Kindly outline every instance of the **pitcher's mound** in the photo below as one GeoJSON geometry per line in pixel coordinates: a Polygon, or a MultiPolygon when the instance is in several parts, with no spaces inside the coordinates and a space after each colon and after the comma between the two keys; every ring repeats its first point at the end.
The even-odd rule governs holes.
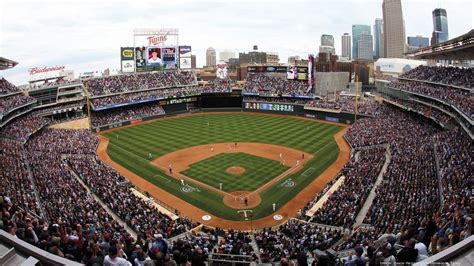
{"type": "Polygon", "coordinates": [[[226,169],[226,171],[227,173],[237,175],[237,174],[241,174],[245,172],[246,171],[245,168],[238,166],[233,166],[226,169]]]}

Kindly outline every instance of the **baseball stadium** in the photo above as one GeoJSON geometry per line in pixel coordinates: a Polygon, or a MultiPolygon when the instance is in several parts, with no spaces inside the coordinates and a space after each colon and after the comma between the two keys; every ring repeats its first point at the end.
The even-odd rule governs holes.
{"type": "Polygon", "coordinates": [[[28,84],[13,84],[7,73],[24,64],[7,55],[0,56],[0,181],[1,228],[0,233],[0,265],[389,265],[473,265],[474,171],[474,72],[474,30],[454,38],[386,58],[342,61],[334,54],[323,52],[286,64],[271,61],[268,52],[265,62],[260,62],[258,48],[240,57],[237,65],[215,59],[215,50],[204,68],[193,66],[192,46],[179,44],[180,31],[176,28],[135,28],[132,35],[134,46],[116,46],[120,70],[115,73],[84,72],[78,76],[67,66],[30,67],[28,84]],[[246,55],[254,61],[244,63],[246,55]]]}

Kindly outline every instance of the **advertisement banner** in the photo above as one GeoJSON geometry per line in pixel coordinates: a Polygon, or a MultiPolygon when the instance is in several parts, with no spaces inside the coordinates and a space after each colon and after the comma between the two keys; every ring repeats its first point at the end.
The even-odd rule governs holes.
{"type": "Polygon", "coordinates": [[[133,60],[134,58],[134,48],[132,47],[121,47],[121,60],[133,60]]]}
{"type": "Polygon", "coordinates": [[[314,84],[313,71],[314,71],[313,67],[314,59],[314,55],[310,54],[308,57],[308,88],[312,88],[314,84]]]}
{"type": "Polygon", "coordinates": [[[296,79],[297,75],[297,73],[296,66],[289,65],[287,69],[287,79],[292,80],[296,79]]]}
{"type": "Polygon", "coordinates": [[[191,46],[179,46],[179,52],[180,58],[187,57],[191,57],[191,46]]]}
{"type": "Polygon", "coordinates": [[[186,58],[181,58],[179,59],[180,69],[190,69],[192,68],[191,59],[190,57],[184,57],[186,58]]]}
{"type": "Polygon", "coordinates": [[[131,73],[135,71],[134,62],[134,60],[122,60],[121,63],[121,69],[122,73],[131,73]]]}
{"type": "Polygon", "coordinates": [[[177,61],[176,56],[177,58],[176,49],[175,47],[164,47],[166,48],[161,48],[162,58],[162,62],[165,70],[166,69],[176,69],[178,68],[177,61]]]}

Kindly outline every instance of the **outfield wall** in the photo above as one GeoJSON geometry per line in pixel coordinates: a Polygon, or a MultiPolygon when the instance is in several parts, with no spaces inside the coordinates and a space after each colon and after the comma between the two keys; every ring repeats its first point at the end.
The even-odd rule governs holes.
{"type": "MultiPolygon", "coordinates": [[[[233,96],[223,95],[223,101],[218,100],[222,97],[216,95],[207,99],[205,105],[201,105],[201,99],[198,99],[198,102],[193,101],[193,105],[198,111],[207,112],[238,112],[243,111],[247,112],[264,113],[279,114],[299,116],[340,123],[349,124],[354,124],[355,114],[343,112],[305,109],[304,105],[278,102],[248,101],[242,101],[242,98],[233,96]],[[240,98],[240,106],[236,106],[236,98],[240,98]],[[229,101],[231,102],[231,106],[226,106],[222,104],[229,101]]],[[[168,103],[162,106],[166,113],[134,119],[130,121],[122,121],[94,128],[92,129],[97,132],[120,127],[129,125],[140,122],[167,116],[180,114],[190,112],[189,107],[190,102],[181,102],[176,104],[168,103]]],[[[358,113],[357,119],[367,117],[358,113]]],[[[197,99],[194,95],[193,100],[197,99]]]]}

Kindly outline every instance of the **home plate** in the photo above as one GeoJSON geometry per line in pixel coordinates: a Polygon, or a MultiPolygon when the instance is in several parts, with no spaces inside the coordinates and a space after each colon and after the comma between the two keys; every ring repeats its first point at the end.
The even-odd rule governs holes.
{"type": "Polygon", "coordinates": [[[212,219],[213,218],[209,215],[206,215],[202,216],[202,218],[203,221],[208,221],[212,219]]]}
{"type": "Polygon", "coordinates": [[[277,214],[273,216],[273,219],[278,221],[283,219],[283,216],[278,214],[277,214]]]}

